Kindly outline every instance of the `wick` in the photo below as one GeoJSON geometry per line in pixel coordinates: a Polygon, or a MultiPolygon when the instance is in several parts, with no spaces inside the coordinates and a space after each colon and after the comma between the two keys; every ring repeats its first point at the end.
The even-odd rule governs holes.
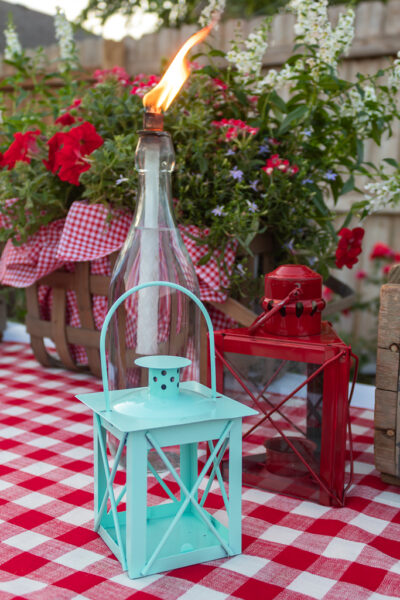
{"type": "Polygon", "coordinates": [[[144,130],[160,131],[164,130],[163,129],[163,113],[157,113],[146,110],[144,114],[143,124],[144,130]]]}

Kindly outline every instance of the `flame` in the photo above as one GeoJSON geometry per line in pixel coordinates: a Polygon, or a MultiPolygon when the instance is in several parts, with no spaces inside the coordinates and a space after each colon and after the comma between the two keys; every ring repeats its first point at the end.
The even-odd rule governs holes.
{"type": "Polygon", "coordinates": [[[213,22],[190,37],[184,44],[178,52],[165,73],[160,82],[143,97],[143,103],[145,108],[152,112],[159,113],[166,111],[182,87],[189,76],[190,72],[186,62],[186,56],[192,47],[205,39],[214,26],[213,22]]]}

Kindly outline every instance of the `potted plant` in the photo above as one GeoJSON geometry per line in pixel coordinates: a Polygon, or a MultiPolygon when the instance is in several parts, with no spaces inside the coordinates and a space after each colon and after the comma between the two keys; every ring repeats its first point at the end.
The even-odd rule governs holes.
{"type": "MultiPolygon", "coordinates": [[[[341,16],[335,30],[328,21],[326,0],[315,2],[292,0],[289,8],[296,13],[296,52],[278,72],[262,73],[261,60],[268,43],[268,27],[265,23],[245,40],[235,40],[226,56],[211,49],[206,67],[193,64],[190,80],[165,118],[165,126],[171,133],[178,153],[174,182],[175,209],[178,221],[201,250],[197,268],[206,267],[213,261],[225,275],[224,284],[238,298],[252,288],[259,297],[259,286],[243,257],[252,256],[251,244],[257,235],[267,233],[272,241],[269,251],[273,264],[293,261],[307,264],[328,278],[331,268],[352,268],[361,250],[363,231],[359,221],[376,209],[373,199],[357,186],[357,175],[369,178],[372,186],[380,186],[385,175],[364,159],[364,143],[370,139],[379,144],[399,115],[394,98],[400,86],[400,58],[385,71],[350,82],[340,78],[337,70],[340,59],[352,42],[354,14],[351,9],[341,16]],[[335,206],[341,196],[351,191],[360,193],[360,201],[353,203],[338,228],[335,206]],[[214,65],[214,57],[227,59],[222,67],[214,65]]],[[[20,51],[8,56],[15,73],[4,82],[13,88],[14,111],[4,113],[2,128],[1,212],[4,226],[0,239],[8,240],[8,248],[35,243],[52,228],[55,236],[60,235],[71,211],[97,211],[103,228],[129,222],[135,206],[137,175],[134,166],[134,151],[143,114],[142,97],[159,79],[150,74],[131,77],[121,68],[95,72],[92,80],[81,82],[72,77],[72,62],[67,63],[56,96],[45,87],[49,76],[36,77],[35,100],[21,108],[18,83],[31,72],[38,67],[20,51]]],[[[3,282],[12,266],[12,258],[2,256],[3,282]]],[[[390,181],[399,176],[397,161],[387,160],[395,169],[390,181]]],[[[101,274],[108,275],[110,267],[104,264],[101,274]]],[[[388,201],[397,201],[397,192],[392,193],[388,201]]]]}

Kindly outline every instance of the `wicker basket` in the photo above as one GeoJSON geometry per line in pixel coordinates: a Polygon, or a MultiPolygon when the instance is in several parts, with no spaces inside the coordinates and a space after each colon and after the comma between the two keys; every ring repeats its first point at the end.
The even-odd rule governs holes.
{"type": "MultiPolygon", "coordinates": [[[[27,309],[26,324],[27,330],[31,337],[31,345],[36,359],[44,366],[61,366],[73,370],[89,370],[94,374],[100,377],[100,357],[99,348],[100,332],[96,329],[92,309],[92,295],[107,296],[111,277],[90,274],[90,262],[80,262],[75,264],[75,271],[71,273],[61,269],[56,271],[41,279],[26,289],[27,309]],[[44,320],[40,315],[38,293],[40,285],[45,285],[52,288],[53,297],[51,315],[51,320],[44,320]],[[67,298],[67,294],[70,290],[75,292],[81,325],[81,328],[67,326],[65,317],[67,298]],[[73,344],[83,346],[86,351],[88,359],[88,367],[80,367],[71,355],[70,348],[73,344]],[[59,360],[48,352],[45,345],[44,338],[50,338],[55,345],[59,360]]],[[[117,256],[116,252],[110,257],[113,264],[117,256]]]]}
{"type": "MultiPolygon", "coordinates": [[[[100,332],[96,329],[92,310],[92,295],[107,296],[111,277],[90,274],[90,262],[78,262],[73,273],[60,269],[41,279],[26,289],[27,311],[26,322],[27,330],[31,337],[31,346],[36,358],[42,365],[50,367],[62,367],[76,371],[89,370],[92,374],[101,377],[99,346],[100,332]],[[81,325],[81,329],[66,325],[65,313],[66,313],[67,294],[70,290],[75,292],[81,325]],[[39,287],[43,285],[51,287],[53,295],[52,299],[51,320],[45,320],[41,317],[38,296],[39,287]],[[79,345],[85,348],[88,359],[88,367],[83,367],[77,364],[70,351],[70,345],[79,345]],[[48,338],[54,342],[59,359],[55,358],[46,348],[44,338],[48,338]]],[[[235,300],[229,298],[223,303],[209,303],[222,312],[237,321],[243,326],[248,326],[254,321],[256,314],[235,300]]],[[[201,381],[206,382],[207,362],[207,346],[206,331],[202,327],[201,336],[201,381]]],[[[112,265],[115,262],[118,252],[110,256],[112,265]]]]}

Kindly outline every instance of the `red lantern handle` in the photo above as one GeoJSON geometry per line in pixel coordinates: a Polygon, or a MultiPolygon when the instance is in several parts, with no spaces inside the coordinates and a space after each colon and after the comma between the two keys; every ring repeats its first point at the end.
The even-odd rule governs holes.
{"type": "Polygon", "coordinates": [[[299,296],[301,292],[301,287],[299,283],[296,283],[296,287],[290,291],[288,295],[284,299],[279,302],[269,311],[262,314],[258,316],[252,324],[248,327],[249,334],[254,334],[258,329],[262,325],[277,312],[289,301],[299,296]]]}

